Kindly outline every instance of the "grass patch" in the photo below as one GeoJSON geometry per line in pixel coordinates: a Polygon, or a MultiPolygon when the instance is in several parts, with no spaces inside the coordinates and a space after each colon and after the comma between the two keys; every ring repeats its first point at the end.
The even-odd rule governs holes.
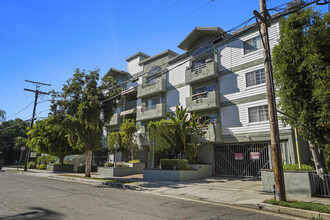
{"type": "Polygon", "coordinates": [[[102,181],[111,182],[122,183],[126,184],[124,183],[136,183],[132,181],[116,180],[108,179],[104,179],[93,177],[87,177],[75,175],[66,174],[62,174],[57,176],[71,177],[84,179],[88,179],[102,181]]]}
{"type": "Polygon", "coordinates": [[[277,201],[277,200],[272,199],[270,200],[265,200],[265,204],[266,203],[274,205],[278,205],[293,208],[303,209],[308,210],[325,213],[329,213],[330,215],[330,206],[322,204],[309,202],[305,202],[293,200],[289,200],[285,202],[281,201],[277,201]]]}

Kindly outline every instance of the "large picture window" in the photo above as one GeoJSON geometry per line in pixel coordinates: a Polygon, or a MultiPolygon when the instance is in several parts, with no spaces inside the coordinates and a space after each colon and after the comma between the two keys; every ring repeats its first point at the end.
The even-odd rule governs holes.
{"type": "Polygon", "coordinates": [[[247,54],[260,49],[262,48],[262,41],[260,36],[256,36],[258,37],[255,37],[249,40],[245,41],[244,42],[244,54],[247,54]]]}
{"type": "Polygon", "coordinates": [[[250,72],[246,74],[246,87],[248,87],[265,83],[266,81],[265,77],[265,73],[264,69],[259,69],[261,70],[255,70],[257,71],[250,72]]]}
{"type": "Polygon", "coordinates": [[[262,106],[254,107],[248,109],[249,121],[249,123],[260,122],[264,121],[268,121],[269,120],[268,113],[268,106],[266,105],[262,106]]]}

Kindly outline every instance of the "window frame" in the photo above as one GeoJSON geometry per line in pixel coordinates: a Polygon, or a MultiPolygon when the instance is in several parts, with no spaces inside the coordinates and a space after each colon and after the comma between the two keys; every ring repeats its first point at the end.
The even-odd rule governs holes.
{"type": "Polygon", "coordinates": [[[260,35],[253,37],[247,40],[243,41],[243,54],[246,55],[250,54],[261,49],[262,49],[262,40],[260,35]],[[256,45],[248,44],[252,49],[247,50],[246,46],[249,41],[252,41],[256,39],[260,39],[258,43],[258,41],[256,41],[256,45]]]}
{"type": "Polygon", "coordinates": [[[269,122],[269,116],[268,109],[268,105],[266,104],[267,105],[262,105],[258,106],[248,107],[247,112],[248,110],[248,123],[251,124],[255,124],[269,122]],[[251,121],[251,113],[252,109],[256,109],[258,113],[257,114],[257,121],[251,121]],[[261,120],[264,116],[266,120],[261,120]],[[265,115],[260,115],[263,114],[265,115]],[[266,112],[265,110],[266,108],[266,112]]]}
{"type": "Polygon", "coordinates": [[[266,69],[262,68],[260,69],[259,69],[245,73],[245,87],[247,88],[251,88],[261,85],[265,84],[266,82],[265,70],[266,69]],[[254,83],[256,83],[252,85],[248,85],[249,82],[248,77],[249,74],[253,74],[254,83]],[[257,72],[259,72],[260,75],[259,76],[260,83],[257,83],[257,72]],[[260,73],[262,73],[263,71],[263,75],[261,74],[260,73]]]}

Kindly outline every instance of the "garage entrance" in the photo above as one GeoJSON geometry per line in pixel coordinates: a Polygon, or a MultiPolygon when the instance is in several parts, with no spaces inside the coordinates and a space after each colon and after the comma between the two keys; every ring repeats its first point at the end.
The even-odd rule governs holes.
{"type": "Polygon", "coordinates": [[[260,176],[260,169],[270,169],[269,154],[269,143],[254,143],[252,144],[236,144],[216,145],[214,149],[215,149],[215,171],[217,175],[221,175],[240,176],[244,177],[251,176],[260,176]]]}

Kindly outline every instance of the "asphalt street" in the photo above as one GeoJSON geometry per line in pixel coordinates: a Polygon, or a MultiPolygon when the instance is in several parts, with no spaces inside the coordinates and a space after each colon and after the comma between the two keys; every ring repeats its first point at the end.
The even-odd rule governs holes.
{"type": "Polygon", "coordinates": [[[285,219],[270,213],[268,215],[260,212],[231,208],[219,205],[210,204],[151,195],[135,191],[121,189],[111,188],[103,186],[90,185],[36,177],[13,173],[2,172],[0,175],[0,219],[88,219],[188,219],[252,219],[256,220],[261,219],[285,219]]]}

